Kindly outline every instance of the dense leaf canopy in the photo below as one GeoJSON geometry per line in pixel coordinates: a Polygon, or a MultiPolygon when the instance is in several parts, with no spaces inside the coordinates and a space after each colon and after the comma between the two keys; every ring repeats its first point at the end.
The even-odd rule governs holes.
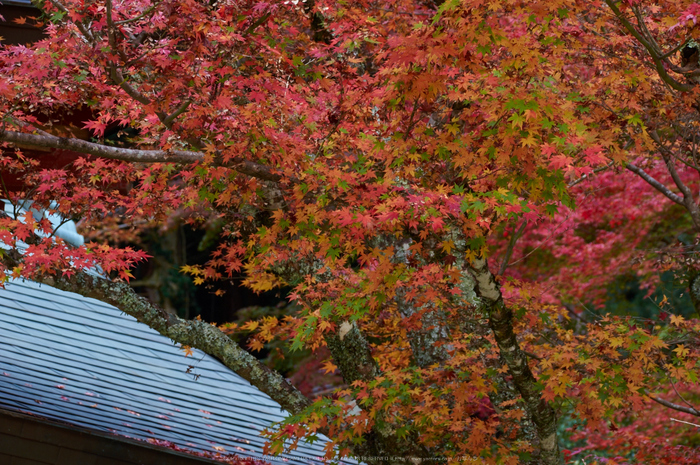
{"type": "Polygon", "coordinates": [[[604,314],[611,284],[631,278],[653,293],[661,272],[673,272],[685,282],[693,302],[700,293],[695,258],[700,221],[698,201],[698,126],[700,5],[687,1],[479,0],[288,1],[216,0],[45,0],[40,17],[21,20],[42,23],[48,36],[37,44],[0,48],[0,103],[3,176],[22,180],[23,189],[4,188],[2,196],[35,212],[0,216],[0,277],[23,276],[108,301],[179,342],[212,353],[290,410],[289,422],[270,432],[271,451],[280,451],[283,439],[329,434],[340,452],[378,462],[380,456],[475,460],[481,463],[559,463],[562,459],[557,417],[576,423],[565,438],[589,442],[566,452],[572,460],[606,453],[611,463],[698,463],[696,428],[667,418],[689,420],[698,415],[689,387],[697,383],[700,325],[690,308],[669,308],[667,298],[652,318],[604,314]],[[328,370],[338,369],[345,383],[332,396],[310,399],[251,357],[223,333],[237,328],[182,320],[137,297],[127,286],[132,265],[147,258],[146,253],[124,246],[134,229],[166,224],[174,218],[204,229],[219,224],[218,245],[206,265],[182,267],[197,285],[212,285],[245,272],[245,285],[256,291],[283,289],[296,310],[283,318],[267,317],[238,328],[254,332],[250,344],[254,350],[279,337],[291,347],[329,350],[328,370]],[[42,209],[75,219],[95,239],[78,248],[54,239],[42,209]],[[75,155],[69,166],[50,166],[50,160],[61,154],[75,155]],[[651,403],[662,426],[656,427],[641,414],[651,403]],[[85,273],[99,266],[110,280],[85,273]]]}

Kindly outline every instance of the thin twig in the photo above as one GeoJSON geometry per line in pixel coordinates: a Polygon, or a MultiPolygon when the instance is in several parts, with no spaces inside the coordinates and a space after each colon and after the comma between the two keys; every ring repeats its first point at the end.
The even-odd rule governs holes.
{"type": "MultiPolygon", "coordinates": [[[[661,151],[681,162],[687,166],[696,170],[700,172],[700,167],[696,164],[692,164],[682,158],[664,145],[657,131],[658,130],[653,130],[648,132],[652,139],[657,145],[661,151]]],[[[685,141],[691,142],[688,137],[681,133],[675,125],[671,125],[676,135],[685,141]]],[[[693,156],[695,159],[695,145],[693,145],[693,156]]]]}
{"type": "Polygon", "coordinates": [[[519,228],[511,237],[503,260],[498,273],[499,276],[502,276],[507,268],[508,264],[513,252],[515,244],[519,238],[523,235],[525,228],[527,224],[527,220],[524,220],[519,228]]]}
{"type": "MultiPolygon", "coordinates": [[[[543,243],[550,239],[555,233],[559,227],[567,221],[571,215],[571,213],[568,214],[552,231],[544,240],[543,243]]],[[[542,245],[539,245],[532,250],[528,253],[519,259],[509,264],[508,266],[514,265],[524,260],[538,250],[542,245]]]]}
{"type": "Polygon", "coordinates": [[[532,353],[527,351],[523,350],[523,353],[527,355],[529,357],[538,360],[543,360],[543,358],[532,353]]]}
{"type": "Polygon", "coordinates": [[[405,142],[408,138],[410,133],[413,129],[414,124],[413,119],[417,110],[418,106],[419,98],[416,98],[415,102],[414,103],[412,111],[409,117],[409,121],[408,122],[406,131],[404,135],[404,140],[405,142]]]}
{"type": "Polygon", "coordinates": [[[614,164],[614,161],[610,161],[607,165],[594,169],[591,173],[586,174],[575,180],[569,183],[567,187],[571,188],[589,178],[594,174],[598,173],[602,171],[606,170],[614,164]]]}
{"type": "MultiPolygon", "coordinates": [[[[85,38],[87,40],[92,43],[95,43],[95,39],[91,32],[87,29],[83,23],[77,20],[73,22],[85,38]]],[[[71,17],[70,11],[62,4],[57,0],[50,0],[52,4],[62,12],[71,17]]]]}
{"type": "Polygon", "coordinates": [[[674,418],[670,418],[671,421],[675,421],[677,422],[686,424],[698,427],[700,427],[700,425],[693,423],[680,420],[678,420],[674,418]]]}
{"type": "Polygon", "coordinates": [[[602,317],[598,314],[597,314],[589,309],[577,296],[576,299],[581,306],[596,319],[600,319],[602,317]]]}
{"type": "Polygon", "coordinates": [[[655,49],[654,45],[646,40],[638,30],[634,27],[620,10],[616,4],[615,0],[605,0],[605,2],[625,28],[647,51],[652,59],[656,70],[660,78],[670,87],[675,90],[682,92],[690,92],[694,87],[694,85],[684,84],[678,81],[669,75],[664,65],[669,62],[660,58],[661,54],[660,50],[655,49]]]}
{"type": "Polygon", "coordinates": [[[634,13],[638,23],[638,25],[642,33],[652,46],[659,56],[661,56],[660,48],[654,37],[648,29],[644,20],[644,18],[638,5],[634,5],[632,8],[633,13],[634,13]]]}

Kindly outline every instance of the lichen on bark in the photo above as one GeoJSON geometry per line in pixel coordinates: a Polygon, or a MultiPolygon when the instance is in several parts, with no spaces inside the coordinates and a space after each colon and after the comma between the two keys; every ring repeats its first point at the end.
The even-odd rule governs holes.
{"type": "Polygon", "coordinates": [[[516,337],[513,327],[513,314],[512,309],[505,305],[499,286],[489,269],[486,258],[479,258],[472,262],[471,267],[476,283],[475,289],[489,317],[489,323],[499,348],[501,356],[505,362],[513,379],[514,384],[524,401],[526,410],[529,416],[535,424],[539,441],[539,462],[545,465],[559,465],[562,461],[556,435],[556,416],[552,407],[542,398],[536,385],[537,381],[529,367],[526,354],[522,351],[516,337]]]}

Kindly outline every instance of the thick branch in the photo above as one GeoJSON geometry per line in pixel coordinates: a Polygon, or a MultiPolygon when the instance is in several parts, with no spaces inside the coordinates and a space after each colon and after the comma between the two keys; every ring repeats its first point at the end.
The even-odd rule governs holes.
{"type": "Polygon", "coordinates": [[[680,412],[686,413],[697,416],[700,416],[700,411],[696,410],[697,409],[687,407],[673,403],[657,397],[649,396],[650,399],[662,405],[680,412]]]}
{"type": "MultiPolygon", "coordinates": [[[[355,323],[344,321],[333,334],[326,335],[325,339],[334,361],[338,367],[345,382],[351,384],[356,381],[371,382],[381,375],[381,370],[372,355],[371,347],[355,323]]],[[[363,441],[362,445],[363,455],[371,457],[386,457],[390,456],[394,459],[382,463],[389,465],[405,462],[393,460],[403,457],[429,457],[428,451],[417,443],[417,438],[412,435],[402,439],[398,438],[390,420],[383,419],[384,414],[380,412],[377,416],[377,422],[374,427],[363,435],[363,441]]]]}
{"type": "Polygon", "coordinates": [[[113,63],[109,68],[110,77],[114,83],[124,90],[131,98],[135,100],[144,105],[151,105],[151,99],[141,93],[129,84],[118,69],[113,63]]]}
{"type": "Polygon", "coordinates": [[[660,192],[665,196],[674,202],[680,205],[685,206],[682,198],[676,194],[672,192],[669,188],[651,176],[642,169],[631,163],[627,163],[626,168],[630,171],[638,175],[649,184],[660,192]]]}
{"type": "Polygon", "coordinates": [[[165,117],[162,121],[167,128],[171,128],[172,124],[176,118],[180,115],[185,112],[191,103],[191,100],[185,100],[174,112],[169,115],[165,117]]]}
{"type": "Polygon", "coordinates": [[[506,363],[514,383],[525,403],[526,408],[536,427],[540,443],[540,463],[547,465],[553,465],[561,463],[561,458],[556,433],[556,418],[554,410],[541,396],[536,384],[537,382],[528,365],[527,356],[520,347],[513,329],[513,314],[511,309],[505,305],[500,289],[488,267],[487,261],[483,259],[475,259],[470,266],[476,281],[476,292],[488,312],[490,324],[500,351],[501,356],[506,363]]]}
{"type": "MultiPolygon", "coordinates": [[[[97,156],[105,158],[131,162],[148,163],[192,163],[204,161],[206,155],[202,152],[178,150],[144,150],[123,148],[104,145],[73,138],[64,138],[46,134],[34,134],[0,129],[0,142],[6,142],[31,147],[38,147],[60,149],[97,156]]],[[[276,182],[281,180],[282,176],[273,172],[271,168],[251,161],[234,159],[227,165],[239,172],[255,178],[276,182]]]]}
{"type": "Polygon", "coordinates": [[[346,383],[351,384],[356,381],[372,381],[382,373],[372,355],[369,344],[355,323],[346,322],[342,323],[336,332],[331,335],[327,335],[325,339],[334,361],[337,365],[346,383]]]}
{"type": "MultiPolygon", "coordinates": [[[[35,281],[68,292],[72,292],[110,304],[177,343],[198,349],[218,359],[226,366],[276,401],[285,410],[293,414],[300,414],[313,403],[276,371],[272,370],[247,352],[215,326],[200,320],[185,320],[169,313],[140,296],[126,282],[116,282],[78,270],[70,277],[64,275],[31,277],[35,281]]],[[[346,370],[347,379],[370,381],[381,374],[378,365],[372,357],[369,345],[356,324],[346,323],[330,339],[329,346],[340,368],[346,370]]],[[[344,443],[357,456],[368,457],[367,463],[378,463],[370,457],[397,456],[427,456],[426,450],[418,445],[415,437],[399,439],[396,435],[396,431],[383,422],[381,427],[376,427],[364,434],[362,444],[344,443]]],[[[1,257],[0,264],[10,269],[20,266],[22,255],[18,250],[6,250],[1,257]]],[[[380,461],[388,465],[405,463],[401,461],[380,461]]],[[[328,434],[328,428],[320,428],[319,433],[328,434]]],[[[31,243],[35,237],[30,237],[27,241],[31,243]]]]}

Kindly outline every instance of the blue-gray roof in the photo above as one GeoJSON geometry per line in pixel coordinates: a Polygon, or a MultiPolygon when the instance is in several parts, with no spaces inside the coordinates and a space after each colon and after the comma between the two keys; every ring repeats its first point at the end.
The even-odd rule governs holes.
{"type": "Polygon", "coordinates": [[[0,2],[3,5],[10,5],[29,6],[33,6],[32,1],[30,0],[5,0],[0,2]]]}
{"type": "MultiPolygon", "coordinates": [[[[168,339],[115,308],[102,302],[27,281],[14,280],[6,284],[6,289],[0,289],[0,408],[30,413],[82,427],[147,441],[166,441],[191,451],[215,453],[223,451],[246,457],[261,458],[264,438],[259,437],[259,432],[285,416],[279,405],[215,359],[196,349],[190,358],[168,339]]],[[[300,444],[298,449],[277,459],[290,463],[312,463],[312,457],[323,456],[323,444],[319,442],[312,445],[300,444]]]]}

